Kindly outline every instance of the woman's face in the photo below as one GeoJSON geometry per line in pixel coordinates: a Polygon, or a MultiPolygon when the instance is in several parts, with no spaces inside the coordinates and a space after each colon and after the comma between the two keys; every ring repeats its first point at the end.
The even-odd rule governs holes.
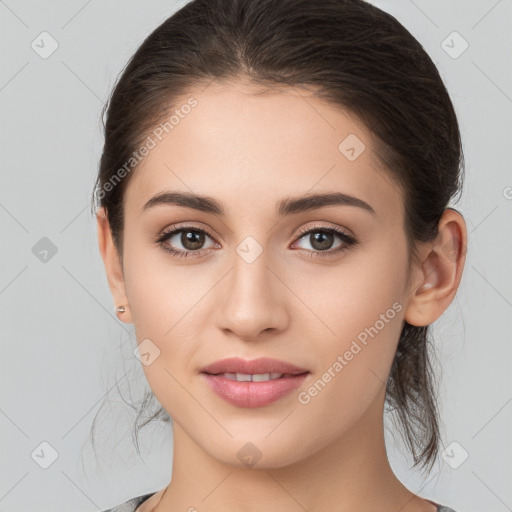
{"type": "Polygon", "coordinates": [[[361,122],[300,88],[258,93],[254,86],[212,83],[209,87],[192,91],[176,108],[193,96],[198,104],[182,110],[174,129],[151,135],[156,144],[142,160],[131,179],[125,194],[124,284],[130,317],[142,348],[145,374],[154,394],[182,431],[211,457],[241,467],[251,454],[260,467],[279,467],[305,458],[330,445],[374,434],[380,426],[386,381],[397,345],[408,300],[407,273],[408,264],[402,193],[378,162],[370,134],[361,122]],[[232,356],[243,359],[274,358],[308,371],[305,377],[287,379],[298,387],[279,397],[268,383],[233,383],[232,376],[207,378],[201,368],[232,356]],[[143,208],[152,197],[170,192],[212,198],[224,214],[162,201],[143,208]],[[354,198],[327,204],[297,200],[319,194],[337,194],[354,198]],[[220,383],[230,380],[226,398],[213,391],[208,379],[220,383]],[[231,389],[245,387],[252,398],[237,400],[231,389]],[[155,242],[165,230],[183,229],[159,243],[155,242]],[[166,249],[181,251],[186,257],[175,256],[166,249]]]}

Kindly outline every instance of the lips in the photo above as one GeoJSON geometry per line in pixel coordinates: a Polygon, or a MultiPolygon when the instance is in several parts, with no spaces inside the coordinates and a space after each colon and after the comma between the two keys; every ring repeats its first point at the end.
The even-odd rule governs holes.
{"type": "Polygon", "coordinates": [[[276,359],[262,358],[250,361],[237,358],[229,358],[211,364],[201,369],[201,375],[213,392],[229,403],[238,407],[262,407],[276,401],[300,387],[310,373],[308,370],[276,359]]]}
{"type": "Polygon", "coordinates": [[[217,361],[200,369],[200,373],[207,373],[212,375],[227,374],[236,374],[255,375],[270,374],[274,373],[290,375],[297,375],[308,372],[308,370],[280,360],[268,358],[262,358],[251,360],[247,360],[239,358],[229,358],[217,361]]]}

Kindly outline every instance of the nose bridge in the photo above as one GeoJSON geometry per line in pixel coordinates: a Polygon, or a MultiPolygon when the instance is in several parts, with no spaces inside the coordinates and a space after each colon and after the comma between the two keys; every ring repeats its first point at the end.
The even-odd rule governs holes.
{"type": "Polygon", "coordinates": [[[265,299],[269,292],[269,256],[268,251],[264,251],[261,245],[251,237],[248,237],[237,246],[233,260],[233,269],[231,277],[233,290],[238,294],[252,301],[256,299],[261,300],[265,299]]]}
{"type": "Polygon", "coordinates": [[[244,338],[252,338],[257,337],[259,333],[270,328],[282,328],[286,317],[282,299],[279,295],[279,287],[271,268],[270,254],[253,236],[248,236],[240,242],[233,252],[232,269],[227,278],[227,282],[222,292],[224,295],[219,303],[218,328],[227,329],[244,338]]]}

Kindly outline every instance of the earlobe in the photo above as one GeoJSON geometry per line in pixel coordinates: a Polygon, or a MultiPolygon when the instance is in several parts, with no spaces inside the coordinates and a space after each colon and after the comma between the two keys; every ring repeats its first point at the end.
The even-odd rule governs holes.
{"type": "Polygon", "coordinates": [[[132,323],[125,286],[122,264],[116,247],[113,241],[107,214],[105,208],[102,207],[98,209],[96,216],[97,222],[98,245],[104,264],[108,282],[114,302],[116,314],[124,323],[132,323]],[[124,306],[124,312],[118,309],[120,306],[124,306]]]}
{"type": "Polygon", "coordinates": [[[467,237],[465,222],[461,214],[451,208],[445,210],[439,222],[438,234],[436,238],[431,244],[427,244],[422,257],[421,268],[417,269],[419,276],[414,287],[410,291],[410,296],[404,319],[407,323],[417,326],[425,326],[434,322],[447,308],[452,301],[458,289],[465,261],[467,237]]]}

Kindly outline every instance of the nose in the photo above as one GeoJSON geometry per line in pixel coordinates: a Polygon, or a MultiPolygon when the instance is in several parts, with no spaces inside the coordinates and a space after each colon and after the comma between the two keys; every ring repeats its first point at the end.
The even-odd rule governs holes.
{"type": "Polygon", "coordinates": [[[216,309],[215,315],[217,327],[226,333],[246,341],[254,341],[262,338],[263,333],[276,334],[286,329],[289,321],[288,311],[286,306],[288,290],[278,272],[269,266],[269,262],[264,251],[256,260],[250,263],[235,253],[232,269],[223,281],[223,285],[217,288],[215,297],[216,309]]]}

